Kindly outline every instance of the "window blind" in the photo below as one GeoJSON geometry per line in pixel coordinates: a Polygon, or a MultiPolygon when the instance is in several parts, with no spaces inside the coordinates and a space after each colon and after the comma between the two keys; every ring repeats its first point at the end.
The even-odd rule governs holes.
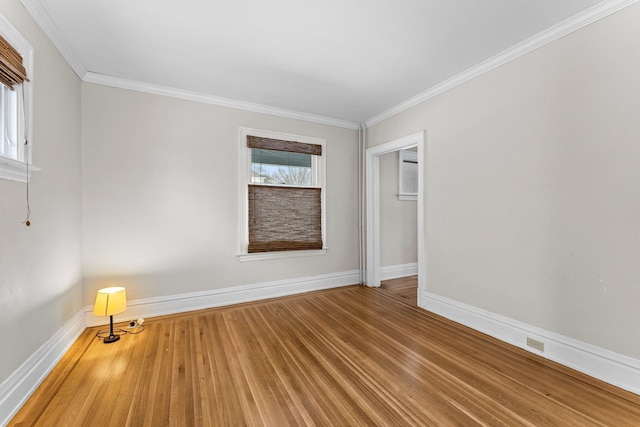
{"type": "Polygon", "coordinates": [[[267,138],[253,136],[249,135],[247,138],[247,145],[249,148],[253,148],[288,152],[305,154],[318,155],[318,156],[322,155],[322,146],[317,144],[313,144],[267,138]]]}
{"type": "Polygon", "coordinates": [[[299,250],[322,249],[321,188],[267,186],[249,184],[249,242],[248,253],[278,251],[299,250]]]}
{"type": "Polygon", "coordinates": [[[13,90],[13,85],[22,83],[29,80],[23,63],[23,59],[19,52],[12,47],[4,38],[0,36],[0,82],[9,88],[13,90]]]}
{"type": "MultiPolygon", "coordinates": [[[[314,187],[265,185],[249,184],[248,198],[249,236],[248,253],[282,251],[322,249],[322,210],[321,201],[322,189],[314,187]]],[[[278,152],[288,153],[287,158],[301,154],[322,156],[322,145],[247,135],[247,147],[252,149],[252,156],[261,156],[266,158],[269,153],[278,152]]]]}

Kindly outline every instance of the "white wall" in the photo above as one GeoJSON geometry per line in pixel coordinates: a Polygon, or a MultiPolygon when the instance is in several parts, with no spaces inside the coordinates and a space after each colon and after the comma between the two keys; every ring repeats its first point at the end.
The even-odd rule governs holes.
{"type": "Polygon", "coordinates": [[[637,327],[640,323],[640,166],[640,5],[636,4],[372,127],[368,132],[371,146],[427,129],[426,168],[426,283],[427,291],[640,360],[640,342],[637,338],[637,327]]]}
{"type": "Polygon", "coordinates": [[[0,179],[0,343],[0,383],[7,379],[17,368],[82,308],[80,182],[80,81],[17,0],[0,2],[0,12],[31,44],[35,51],[33,83],[34,101],[33,134],[32,141],[33,163],[44,170],[33,175],[30,189],[32,214],[30,227],[21,224],[26,215],[25,184],[0,179]]]}
{"type": "Polygon", "coordinates": [[[398,196],[398,185],[399,151],[380,156],[380,261],[381,268],[414,263],[417,262],[417,201],[399,201],[398,196]]]}
{"type": "Polygon", "coordinates": [[[85,304],[92,305],[96,289],[109,284],[126,285],[129,299],[156,297],[348,271],[358,270],[357,167],[357,132],[345,129],[172,98],[91,84],[83,84],[83,217],[85,304]],[[264,261],[242,262],[238,261],[240,219],[239,204],[239,127],[246,127],[322,138],[326,139],[327,173],[327,223],[329,249],[326,255],[264,261]]]}

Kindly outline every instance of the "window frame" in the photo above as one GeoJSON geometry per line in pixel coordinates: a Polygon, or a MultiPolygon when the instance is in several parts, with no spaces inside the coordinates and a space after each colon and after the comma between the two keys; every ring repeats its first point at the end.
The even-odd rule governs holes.
{"type": "Polygon", "coordinates": [[[320,138],[240,127],[239,146],[240,152],[239,159],[240,163],[239,172],[239,210],[240,214],[239,237],[239,250],[237,255],[240,261],[249,261],[307,256],[324,255],[328,249],[326,227],[326,140],[320,138]],[[321,229],[323,245],[322,249],[248,253],[249,240],[249,228],[248,193],[249,184],[282,187],[288,187],[287,185],[273,184],[257,184],[251,182],[251,150],[247,145],[247,138],[250,134],[252,136],[322,145],[322,155],[312,157],[312,181],[315,185],[298,187],[305,188],[321,188],[321,229]]]}
{"type": "Polygon", "coordinates": [[[19,95],[17,101],[18,143],[18,154],[16,159],[0,155],[0,179],[22,182],[30,180],[32,172],[42,170],[32,165],[33,141],[33,89],[34,49],[31,45],[1,13],[0,15],[0,35],[16,49],[23,56],[23,63],[30,81],[22,84],[22,88],[16,86],[14,90],[24,92],[24,97],[21,102],[19,95]],[[22,144],[26,136],[29,143],[27,147],[22,144]],[[30,166],[27,174],[26,164],[30,166]],[[24,122],[26,126],[19,125],[24,122]],[[20,106],[24,101],[24,107],[20,106]]]}
{"type": "MultiPolygon", "coordinates": [[[[401,201],[417,201],[417,192],[414,193],[403,191],[405,187],[404,184],[404,177],[403,170],[405,163],[418,163],[418,157],[416,152],[409,150],[399,150],[398,153],[399,153],[398,157],[399,161],[398,166],[398,199],[401,201]]],[[[417,174],[417,168],[415,173],[417,174]]]]}

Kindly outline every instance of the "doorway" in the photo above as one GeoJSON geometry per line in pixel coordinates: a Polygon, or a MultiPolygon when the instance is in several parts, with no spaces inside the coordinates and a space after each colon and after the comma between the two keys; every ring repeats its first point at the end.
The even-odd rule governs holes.
{"type": "Polygon", "coordinates": [[[366,150],[366,280],[365,285],[372,287],[380,287],[381,276],[380,253],[380,156],[397,151],[416,147],[418,159],[417,225],[417,250],[418,280],[417,305],[424,308],[424,294],[425,290],[424,281],[425,248],[424,227],[424,152],[425,131],[383,144],[366,150]]]}

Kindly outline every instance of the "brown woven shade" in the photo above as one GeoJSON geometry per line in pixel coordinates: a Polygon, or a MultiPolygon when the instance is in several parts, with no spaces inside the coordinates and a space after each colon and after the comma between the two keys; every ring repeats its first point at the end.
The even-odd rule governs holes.
{"type": "Polygon", "coordinates": [[[312,144],[266,138],[258,137],[249,135],[247,138],[247,146],[250,148],[254,148],[272,150],[305,154],[318,155],[316,156],[322,155],[322,146],[317,144],[312,144]]]}
{"type": "Polygon", "coordinates": [[[22,83],[29,80],[25,69],[23,65],[23,58],[4,38],[0,36],[0,82],[9,88],[13,90],[13,85],[22,83]]]}
{"type": "Polygon", "coordinates": [[[249,185],[249,242],[248,253],[277,251],[322,249],[321,188],[285,187],[257,185],[249,185]]]}

